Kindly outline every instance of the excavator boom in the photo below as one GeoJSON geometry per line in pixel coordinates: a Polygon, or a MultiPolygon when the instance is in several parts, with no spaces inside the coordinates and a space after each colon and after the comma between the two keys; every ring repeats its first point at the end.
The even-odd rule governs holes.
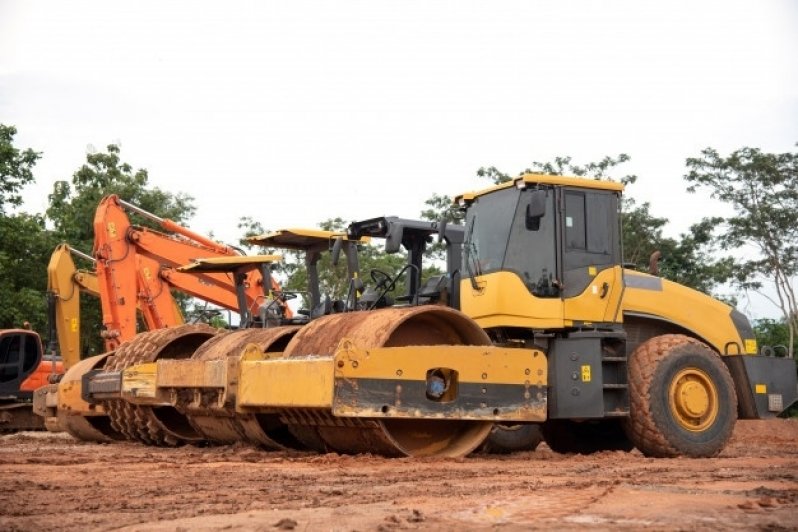
{"type": "MultiPolygon", "coordinates": [[[[103,311],[104,335],[107,349],[112,350],[136,335],[136,307],[137,303],[144,314],[150,329],[168,327],[182,323],[182,317],[175,312],[169,291],[170,287],[231,310],[250,314],[269,295],[281,289],[273,279],[266,291],[263,286],[263,276],[257,268],[247,272],[241,280],[230,273],[201,272],[188,274],[175,270],[198,259],[238,256],[239,252],[228,246],[196,233],[170,220],[159,217],[125,201],[113,194],[100,201],[94,220],[96,268],[103,311]],[[132,212],[156,223],[169,234],[132,224],[127,212],[132,212]],[[243,287],[244,305],[238,297],[237,284],[243,287]],[[138,279],[135,284],[129,280],[134,278],[138,279]]],[[[279,302],[283,315],[290,318],[292,313],[284,303],[279,302]]]]}
{"type": "Polygon", "coordinates": [[[82,291],[99,297],[99,288],[96,274],[92,271],[77,269],[72,258],[73,254],[93,263],[94,259],[62,243],[58,245],[52,254],[47,268],[48,278],[48,296],[54,317],[61,357],[66,368],[71,367],[80,360],[80,298],[78,294],[82,291]]]}

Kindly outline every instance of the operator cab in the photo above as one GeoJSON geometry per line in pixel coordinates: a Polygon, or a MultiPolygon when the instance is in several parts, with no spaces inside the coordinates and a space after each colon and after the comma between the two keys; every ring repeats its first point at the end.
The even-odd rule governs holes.
{"type": "Polygon", "coordinates": [[[472,316],[505,323],[509,311],[519,326],[534,328],[561,328],[585,323],[590,325],[620,322],[619,304],[622,289],[621,248],[619,213],[621,185],[615,182],[529,174],[477,194],[465,194],[456,200],[466,213],[462,260],[463,270],[464,309],[472,316]],[[515,302],[509,306],[501,302],[515,302]]]}
{"type": "Polygon", "coordinates": [[[41,342],[39,336],[35,332],[24,329],[11,329],[0,332],[0,399],[18,397],[24,381],[35,372],[42,360],[43,355],[41,342]]]}

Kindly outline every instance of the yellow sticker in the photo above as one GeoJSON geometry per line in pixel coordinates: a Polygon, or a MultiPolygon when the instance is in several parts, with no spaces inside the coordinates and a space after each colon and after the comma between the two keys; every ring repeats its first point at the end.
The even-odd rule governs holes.
{"type": "Polygon", "coordinates": [[[145,279],[150,280],[152,279],[151,273],[149,268],[148,267],[144,267],[142,270],[145,279]]]}
{"type": "Polygon", "coordinates": [[[767,389],[766,385],[762,384],[756,384],[755,387],[755,392],[758,394],[765,394],[767,393],[767,389]]]}
{"type": "Polygon", "coordinates": [[[116,232],[115,223],[110,221],[107,225],[107,230],[109,234],[110,237],[112,238],[116,237],[116,232]]]}
{"type": "Polygon", "coordinates": [[[594,266],[589,266],[588,269],[588,274],[591,276],[596,276],[597,274],[597,268],[594,266]]]}
{"type": "Polygon", "coordinates": [[[77,332],[78,330],[78,319],[76,318],[71,318],[70,321],[70,328],[71,332],[77,332]]]}
{"type": "Polygon", "coordinates": [[[757,352],[757,343],[756,339],[745,339],[745,350],[747,354],[756,354],[757,352]]]}
{"type": "Polygon", "coordinates": [[[591,380],[591,367],[588,365],[583,365],[581,368],[581,378],[583,382],[590,382],[591,380]]]}

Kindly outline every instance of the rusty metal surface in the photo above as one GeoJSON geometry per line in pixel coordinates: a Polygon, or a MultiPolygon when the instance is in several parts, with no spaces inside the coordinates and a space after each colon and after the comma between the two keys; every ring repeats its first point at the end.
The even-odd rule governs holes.
{"type": "Polygon", "coordinates": [[[332,355],[342,338],[348,338],[361,348],[419,345],[490,345],[490,341],[486,333],[471,320],[458,311],[444,307],[419,306],[415,307],[393,308],[330,315],[316,319],[298,332],[285,349],[286,356],[318,355],[332,355]]]}
{"type": "Polygon", "coordinates": [[[193,360],[219,360],[229,356],[239,356],[248,343],[254,343],[261,347],[263,353],[281,351],[291,338],[300,328],[299,326],[283,326],[285,327],[257,328],[226,332],[215,337],[201,346],[193,355],[193,360]]]}
{"type": "MultiPolygon", "coordinates": [[[[432,345],[491,345],[487,334],[471,320],[459,312],[445,307],[420,306],[330,315],[315,320],[298,332],[286,347],[285,354],[292,357],[312,355],[332,356],[342,339],[346,338],[362,348],[432,345]]],[[[310,442],[318,438],[327,448],[343,453],[374,453],[389,456],[463,456],[480,445],[490,431],[492,423],[480,421],[443,421],[393,420],[356,423],[351,419],[334,418],[335,424],[311,420],[298,424],[295,414],[288,419],[289,428],[298,439],[310,442]]]]}
{"type": "MultiPolygon", "coordinates": [[[[178,405],[194,428],[207,439],[220,443],[230,443],[242,440],[257,444],[268,449],[304,448],[294,437],[292,437],[277,415],[269,414],[235,414],[235,386],[230,386],[225,392],[224,404],[223,408],[210,411],[206,408],[198,411],[178,405]]],[[[215,337],[204,344],[194,353],[193,359],[206,361],[219,360],[241,355],[245,348],[252,344],[257,345],[262,353],[272,353],[282,351],[293,336],[300,328],[298,325],[263,329],[259,328],[234,331],[215,337]]]]}
{"type": "MultiPolygon", "coordinates": [[[[184,416],[172,407],[154,407],[137,405],[121,400],[111,400],[105,402],[114,428],[128,438],[152,445],[175,445],[188,441],[198,441],[203,439],[192,427],[184,416]]],[[[132,340],[122,345],[108,364],[107,369],[114,371],[123,370],[132,365],[164,359],[189,359],[200,345],[220,332],[208,325],[183,325],[183,326],[146,332],[138,335],[132,340]]]]}

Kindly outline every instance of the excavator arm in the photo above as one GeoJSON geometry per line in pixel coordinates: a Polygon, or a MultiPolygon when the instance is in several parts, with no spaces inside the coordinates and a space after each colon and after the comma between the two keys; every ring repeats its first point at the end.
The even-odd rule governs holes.
{"type": "MultiPolygon", "coordinates": [[[[263,286],[263,276],[260,270],[253,269],[237,280],[232,273],[185,273],[176,271],[177,267],[191,263],[197,259],[231,257],[241,255],[235,249],[198,234],[170,220],[162,218],[124,201],[114,194],[102,199],[95,214],[94,224],[96,268],[103,311],[104,335],[107,349],[112,350],[136,335],[136,304],[140,306],[152,329],[182,323],[165,301],[169,286],[191,295],[229,309],[244,313],[250,312],[268,296],[280,291],[280,286],[272,278],[267,291],[263,286]],[[127,212],[133,212],[158,224],[166,233],[132,224],[127,212]],[[240,302],[237,291],[237,281],[243,287],[244,305],[240,302]],[[130,282],[134,277],[138,282],[130,282]]],[[[283,301],[278,304],[285,318],[291,318],[291,311],[283,301]]]]}
{"type": "MultiPolygon", "coordinates": [[[[51,319],[64,364],[67,369],[80,360],[80,302],[79,293],[86,293],[96,297],[101,297],[98,275],[94,270],[78,269],[73,260],[73,256],[81,258],[95,265],[97,260],[63,243],[57,246],[51,255],[48,267],[48,298],[51,308],[51,319]]],[[[183,324],[184,320],[179,306],[172,296],[169,285],[158,277],[159,265],[154,261],[145,257],[136,257],[135,277],[120,279],[125,283],[137,286],[138,301],[137,308],[141,313],[148,329],[152,329],[183,324]]]]}
{"type": "Polygon", "coordinates": [[[80,302],[79,293],[84,292],[99,297],[99,289],[97,276],[94,272],[77,268],[72,258],[73,254],[92,262],[93,258],[70,248],[67,244],[59,244],[51,255],[47,268],[48,278],[48,298],[54,318],[60,352],[65,368],[69,368],[80,360],[80,302]]]}

